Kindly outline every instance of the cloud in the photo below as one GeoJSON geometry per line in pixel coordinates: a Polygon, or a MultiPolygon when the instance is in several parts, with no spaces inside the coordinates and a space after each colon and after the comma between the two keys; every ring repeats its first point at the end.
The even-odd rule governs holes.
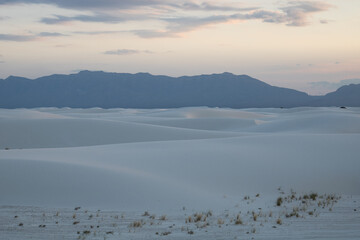
{"type": "Polygon", "coordinates": [[[73,34],[90,35],[95,35],[112,34],[123,33],[127,33],[130,31],[75,31],[71,33],[73,33],[73,34]]]}
{"type": "Polygon", "coordinates": [[[21,35],[5,34],[0,34],[0,41],[10,41],[21,42],[32,41],[36,39],[37,37],[38,36],[30,35],[21,35]]]}
{"type": "Polygon", "coordinates": [[[152,52],[147,50],[141,51],[141,50],[125,49],[119,49],[117,50],[113,50],[104,52],[104,54],[109,55],[129,55],[143,53],[154,53],[152,52]]]}
{"type": "Polygon", "coordinates": [[[10,19],[10,17],[4,16],[0,16],[0,21],[4,21],[5,20],[10,19]]]}
{"type": "Polygon", "coordinates": [[[115,9],[113,8],[122,9],[127,9],[136,7],[143,6],[155,5],[161,3],[161,1],[155,0],[98,0],[0,0],[0,5],[9,5],[25,3],[26,4],[46,4],[55,5],[61,8],[74,9],[78,9],[82,10],[87,9],[115,9]]]}
{"type": "Polygon", "coordinates": [[[64,48],[72,46],[72,44],[57,44],[59,45],[55,45],[54,47],[59,48],[64,48]]]}
{"type": "Polygon", "coordinates": [[[172,8],[186,10],[215,11],[247,11],[257,9],[253,7],[248,8],[244,7],[239,7],[238,4],[231,3],[219,5],[207,2],[198,3],[191,0],[174,1],[162,0],[95,0],[27,0],[0,0],[0,5],[21,4],[21,3],[30,4],[48,4],[57,6],[61,8],[81,10],[112,10],[116,9],[118,10],[131,9],[145,7],[152,7],[162,9],[170,9],[172,8]]]}
{"type": "Polygon", "coordinates": [[[218,24],[225,23],[236,20],[240,21],[251,20],[261,20],[264,22],[278,24],[285,24],[288,26],[305,26],[309,24],[308,20],[311,15],[317,12],[325,11],[332,7],[331,5],[321,2],[297,1],[291,1],[287,7],[283,7],[276,11],[260,10],[253,10],[246,13],[239,13],[223,15],[214,15],[200,18],[198,17],[188,17],[166,18],[162,18],[161,20],[167,23],[165,30],[136,30],[132,32],[139,37],[147,38],[170,37],[179,37],[181,33],[192,31],[202,27],[218,24]]]}
{"type": "Polygon", "coordinates": [[[313,13],[319,12],[326,11],[332,7],[334,6],[324,2],[302,1],[290,1],[288,6],[280,9],[285,13],[285,14],[287,18],[287,25],[290,26],[304,26],[309,24],[308,19],[313,13]]]}
{"type": "Polygon", "coordinates": [[[61,33],[55,32],[42,32],[38,34],[38,36],[43,37],[54,37],[69,36],[61,33]]]}
{"type": "Polygon", "coordinates": [[[109,15],[110,14],[96,14],[94,15],[78,15],[70,17],[66,16],[58,15],[53,15],[53,17],[49,18],[43,18],[39,21],[46,24],[60,24],[68,22],[76,21],[85,22],[93,22],[112,23],[116,23],[123,22],[131,20],[131,18],[130,17],[126,18],[122,16],[121,17],[109,15]]]}
{"type": "Polygon", "coordinates": [[[144,38],[154,38],[171,37],[179,37],[177,34],[169,31],[151,30],[134,30],[130,32],[132,33],[139,37],[144,38]]]}
{"type": "Polygon", "coordinates": [[[189,2],[184,2],[186,3],[178,4],[169,4],[169,6],[180,9],[184,10],[199,11],[234,11],[238,12],[245,11],[249,11],[258,9],[258,7],[238,7],[233,4],[216,5],[211,3],[205,2],[198,4],[199,3],[189,2]]]}
{"type": "Polygon", "coordinates": [[[328,20],[322,19],[320,21],[321,24],[328,24],[330,22],[328,20]]]}
{"type": "Polygon", "coordinates": [[[44,37],[53,37],[68,36],[63,34],[54,32],[41,32],[41,33],[29,35],[24,35],[6,34],[0,34],[0,41],[6,41],[21,42],[25,42],[38,40],[44,37]]]}
{"type": "MultiPolygon", "coordinates": [[[[188,0],[169,1],[165,0],[107,0],[100,1],[96,0],[79,0],[79,1],[67,0],[0,0],[0,4],[33,3],[43,3],[55,5],[62,8],[68,8],[80,10],[89,10],[93,13],[71,16],[55,15],[40,19],[40,22],[47,24],[61,24],[75,21],[93,23],[105,23],[110,24],[121,23],[129,21],[138,21],[153,20],[165,23],[165,27],[161,29],[135,29],[126,31],[143,38],[180,37],[182,33],[193,31],[207,26],[212,25],[227,23],[231,21],[240,21],[259,20],[267,23],[280,24],[284,24],[288,26],[305,26],[310,24],[309,20],[312,15],[319,12],[326,11],[333,6],[325,2],[313,1],[288,1],[286,6],[280,7],[276,10],[268,10],[257,7],[245,7],[241,5],[225,1],[220,4],[216,4],[206,1],[203,2],[188,0]],[[201,14],[197,13],[201,10],[201,14]]],[[[76,34],[86,34],[90,35],[118,33],[118,31],[83,31],[76,34]]],[[[321,23],[325,23],[323,19],[321,23]]]]}
{"type": "Polygon", "coordinates": [[[251,11],[248,13],[239,13],[224,15],[214,15],[200,18],[196,17],[161,18],[161,20],[167,23],[166,29],[162,31],[156,30],[153,31],[149,30],[137,30],[132,32],[140,37],[146,38],[169,37],[178,37],[180,33],[192,31],[199,28],[211,25],[225,23],[236,20],[240,21],[251,20],[262,20],[263,22],[279,24],[285,24],[288,26],[304,26],[309,24],[308,19],[310,15],[316,12],[324,11],[329,9],[331,5],[319,2],[297,1],[291,1],[289,6],[282,8],[278,11],[258,10],[251,11]]]}

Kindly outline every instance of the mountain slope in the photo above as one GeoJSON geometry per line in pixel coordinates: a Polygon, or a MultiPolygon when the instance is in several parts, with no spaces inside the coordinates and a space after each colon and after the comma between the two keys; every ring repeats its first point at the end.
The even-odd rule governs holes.
{"type": "Polygon", "coordinates": [[[346,85],[341,87],[337,90],[334,92],[329,93],[324,96],[316,101],[314,103],[315,106],[340,106],[359,107],[360,105],[360,84],[349,84],[351,85],[346,85]]]}
{"type": "Polygon", "coordinates": [[[156,76],[146,73],[129,74],[125,73],[108,73],[100,71],[93,72],[89,71],[82,71],[76,74],[64,75],[52,75],[32,80],[24,78],[11,76],[4,80],[0,80],[0,108],[7,108],[64,107],[83,108],[95,107],[110,108],[167,108],[197,106],[241,108],[264,107],[284,107],[344,105],[359,106],[360,102],[356,96],[358,89],[350,90],[352,87],[341,89],[333,94],[329,94],[323,97],[316,97],[310,96],[305,93],[290,89],[272,86],[263,82],[245,75],[236,75],[229,73],[180,77],[156,76]],[[354,91],[353,98],[344,101],[343,92],[354,91]]]}
{"type": "Polygon", "coordinates": [[[155,76],[147,73],[129,74],[82,71],[77,74],[65,75],[53,75],[33,80],[12,76],[0,82],[0,107],[4,108],[37,107],[97,107],[110,108],[114,107],[133,108],[162,108],[194,106],[225,107],[237,108],[252,107],[294,107],[307,103],[311,98],[307,94],[290,89],[274,87],[246,75],[235,75],[228,73],[175,78],[164,76],[155,76]]]}

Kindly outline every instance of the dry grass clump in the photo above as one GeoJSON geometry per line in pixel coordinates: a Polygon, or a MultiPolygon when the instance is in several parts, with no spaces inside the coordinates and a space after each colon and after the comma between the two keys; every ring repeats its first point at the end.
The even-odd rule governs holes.
{"type": "Polygon", "coordinates": [[[238,214],[235,221],[235,225],[242,225],[243,223],[242,219],[240,218],[240,214],[238,214]]]}
{"type": "Polygon", "coordinates": [[[311,193],[310,195],[310,199],[314,201],[317,199],[318,195],[317,193],[311,193]]]}
{"type": "Polygon", "coordinates": [[[146,223],[142,220],[138,221],[135,221],[130,224],[129,227],[134,228],[140,228],[141,227],[146,223]]]}
{"type": "Polygon", "coordinates": [[[254,221],[257,221],[258,215],[259,214],[256,214],[253,210],[252,215],[252,217],[254,221]]]}
{"type": "MultiPolygon", "coordinates": [[[[202,220],[203,214],[201,213],[195,213],[194,216],[194,222],[198,222],[202,220]]],[[[205,219],[206,221],[206,216],[205,219]]]]}
{"type": "Polygon", "coordinates": [[[219,225],[223,225],[224,223],[224,219],[223,221],[220,217],[217,221],[218,226],[219,225]]]}
{"type": "Polygon", "coordinates": [[[159,220],[163,221],[167,220],[167,216],[165,215],[161,215],[163,216],[160,216],[159,220]]]}
{"type": "Polygon", "coordinates": [[[283,202],[283,198],[282,197],[278,197],[276,201],[276,205],[279,206],[281,206],[283,202]]]}

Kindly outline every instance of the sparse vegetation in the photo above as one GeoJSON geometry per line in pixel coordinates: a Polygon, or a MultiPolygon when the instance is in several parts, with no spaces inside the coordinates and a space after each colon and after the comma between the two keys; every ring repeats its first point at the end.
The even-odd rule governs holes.
{"type": "Polygon", "coordinates": [[[166,232],[161,233],[161,236],[166,236],[172,233],[168,231],[166,232]]]}
{"type": "MultiPolygon", "coordinates": [[[[99,214],[100,211],[94,212],[90,211],[86,213],[75,212],[72,210],[65,214],[60,211],[50,213],[46,212],[42,212],[38,214],[39,220],[39,228],[46,228],[45,223],[52,227],[61,225],[54,225],[54,221],[48,224],[48,219],[59,220],[62,222],[69,220],[66,224],[77,225],[76,229],[79,239],[87,239],[89,234],[102,238],[107,238],[111,235],[116,235],[118,231],[120,232],[121,227],[127,227],[128,233],[136,233],[144,231],[142,226],[146,225],[146,229],[151,228],[156,229],[158,237],[176,233],[181,230],[182,233],[191,235],[195,233],[193,229],[199,229],[200,232],[206,233],[209,226],[227,229],[227,227],[236,225],[240,230],[250,234],[256,233],[258,229],[272,223],[269,227],[276,228],[280,225],[284,225],[288,218],[316,218],[322,211],[331,210],[340,197],[335,195],[321,195],[314,193],[297,195],[293,190],[290,194],[284,194],[276,198],[276,206],[268,210],[264,207],[260,208],[254,206],[253,210],[247,206],[247,211],[242,212],[237,208],[235,215],[230,208],[218,215],[209,210],[204,212],[196,212],[192,213],[184,212],[185,224],[176,228],[174,221],[178,224],[176,218],[168,220],[166,215],[161,215],[156,221],[156,216],[148,211],[130,216],[142,216],[138,220],[134,219],[130,221],[122,220],[118,221],[120,215],[105,212],[98,218],[94,218],[92,214],[99,214]],[[97,224],[104,224],[102,229],[97,224]],[[61,218],[56,218],[59,216],[61,212],[61,218]],[[159,222],[169,220],[165,223],[159,222]],[[277,217],[273,218],[274,214],[277,217]]],[[[13,214],[13,222],[16,219],[23,219],[21,216],[13,214]]],[[[25,230],[20,228],[24,226],[23,222],[17,222],[18,229],[25,230]]],[[[251,203],[255,202],[255,197],[253,200],[249,199],[251,203]]],[[[350,211],[356,211],[355,207],[350,211]]]]}
{"type": "Polygon", "coordinates": [[[238,214],[235,221],[235,225],[242,225],[243,223],[243,222],[240,217],[240,214],[238,214]]]}
{"type": "Polygon", "coordinates": [[[317,201],[316,200],[318,196],[318,194],[316,193],[311,193],[310,195],[310,199],[312,199],[313,201],[317,201]]]}
{"type": "Polygon", "coordinates": [[[139,228],[143,226],[144,224],[143,220],[139,220],[141,221],[135,221],[130,224],[129,227],[134,228],[139,228]]]}
{"type": "Polygon", "coordinates": [[[252,217],[254,221],[257,221],[258,215],[259,214],[256,214],[253,210],[252,215],[252,217]]]}

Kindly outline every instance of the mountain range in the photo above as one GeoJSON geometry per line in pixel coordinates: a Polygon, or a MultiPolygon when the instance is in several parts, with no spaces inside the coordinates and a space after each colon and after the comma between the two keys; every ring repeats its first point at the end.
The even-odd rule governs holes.
{"type": "Polygon", "coordinates": [[[110,108],[169,108],[197,106],[241,108],[295,107],[306,106],[345,106],[360,107],[360,84],[352,84],[341,87],[337,90],[324,96],[311,96],[303,92],[287,88],[273,86],[246,75],[236,75],[229,73],[177,77],[157,76],[146,73],[129,74],[125,73],[110,73],[99,71],[82,71],[76,74],[64,75],[58,74],[32,79],[12,76],[0,81],[0,108],[20,108],[55,107],[89,108],[93,107],[110,108]]]}

